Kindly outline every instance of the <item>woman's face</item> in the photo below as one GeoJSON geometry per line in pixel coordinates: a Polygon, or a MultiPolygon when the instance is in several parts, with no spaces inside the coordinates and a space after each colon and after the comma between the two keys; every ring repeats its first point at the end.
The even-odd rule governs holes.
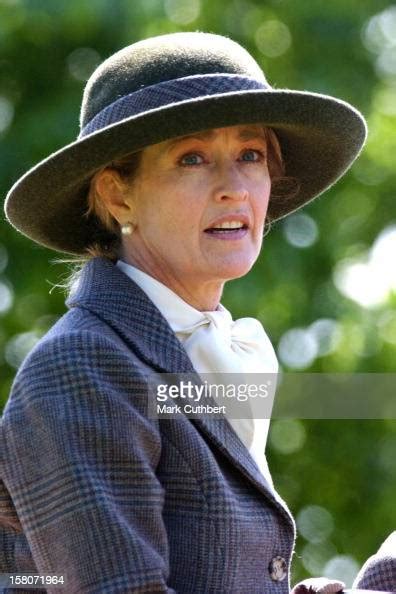
{"type": "Polygon", "coordinates": [[[124,258],[172,288],[180,284],[194,293],[194,286],[209,287],[248,273],[260,251],[271,186],[266,157],[266,142],[263,128],[258,125],[243,125],[211,130],[157,144],[144,149],[140,167],[136,177],[128,188],[126,201],[130,208],[136,228],[131,237],[124,238],[124,258]]]}

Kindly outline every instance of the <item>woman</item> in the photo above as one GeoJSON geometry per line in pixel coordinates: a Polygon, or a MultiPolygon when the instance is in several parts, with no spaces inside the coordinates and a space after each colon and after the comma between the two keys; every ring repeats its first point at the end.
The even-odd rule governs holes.
{"type": "Polygon", "coordinates": [[[37,242],[60,251],[91,257],[82,269],[67,304],[70,310],[34,348],[18,372],[2,421],[1,446],[3,572],[30,571],[64,577],[63,593],[93,592],[266,593],[287,593],[295,527],[289,510],[274,489],[264,455],[267,426],[253,421],[202,418],[152,419],[148,413],[148,378],[161,373],[193,374],[211,372],[277,372],[276,356],[260,323],[249,318],[235,322],[219,302],[225,281],[246,275],[259,255],[265,225],[299,208],[330,186],[353,163],[365,140],[365,124],[360,114],[347,104],[334,98],[303,92],[271,89],[257,63],[241,46],[224,37],[202,33],[180,33],[148,39],[125,48],[105,61],[90,78],[83,97],[80,138],[30,170],[10,191],[6,205],[7,218],[20,231],[37,242]]]}

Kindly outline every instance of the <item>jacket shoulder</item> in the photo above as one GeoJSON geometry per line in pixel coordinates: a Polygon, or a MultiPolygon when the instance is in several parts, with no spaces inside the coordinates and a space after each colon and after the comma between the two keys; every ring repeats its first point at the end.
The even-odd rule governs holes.
{"type": "Polygon", "coordinates": [[[143,414],[147,414],[147,398],[142,399],[137,396],[143,391],[147,392],[147,380],[152,371],[112,328],[93,314],[76,309],[65,314],[35,346],[23,362],[16,375],[9,398],[3,413],[3,422],[9,421],[12,416],[17,417],[22,409],[42,403],[40,406],[51,406],[54,411],[61,411],[72,403],[76,412],[90,406],[92,402],[100,400],[104,406],[113,406],[121,401],[136,405],[143,414]]]}
{"type": "Polygon", "coordinates": [[[43,337],[40,342],[44,343],[57,337],[80,334],[85,335],[89,333],[107,338],[117,344],[125,346],[124,342],[120,338],[116,331],[112,329],[110,325],[93,312],[88,309],[81,307],[73,307],[64,314],[49,330],[43,337]]]}
{"type": "Polygon", "coordinates": [[[104,352],[109,356],[114,353],[120,357],[120,364],[124,356],[126,362],[130,365],[136,364],[138,366],[139,362],[135,353],[112,327],[93,313],[83,308],[74,308],[62,316],[37,343],[24,360],[16,375],[16,381],[30,369],[38,369],[41,361],[48,366],[58,366],[60,356],[65,364],[70,360],[79,366],[90,360],[93,354],[95,355],[95,363],[100,363],[101,359],[98,358],[98,354],[104,352]]]}

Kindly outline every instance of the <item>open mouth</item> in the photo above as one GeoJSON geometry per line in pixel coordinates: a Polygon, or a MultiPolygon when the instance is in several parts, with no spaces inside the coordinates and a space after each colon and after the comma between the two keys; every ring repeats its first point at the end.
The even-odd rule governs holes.
{"type": "Polygon", "coordinates": [[[211,234],[222,234],[226,235],[240,232],[248,229],[248,226],[244,223],[240,221],[232,221],[226,222],[220,224],[215,227],[210,227],[212,228],[205,229],[205,232],[211,234]]]}

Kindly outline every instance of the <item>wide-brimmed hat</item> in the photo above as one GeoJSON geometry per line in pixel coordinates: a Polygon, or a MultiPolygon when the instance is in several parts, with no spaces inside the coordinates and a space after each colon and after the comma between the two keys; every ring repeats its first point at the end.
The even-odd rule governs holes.
{"type": "MultiPolygon", "coordinates": [[[[19,231],[40,244],[63,252],[82,254],[90,244],[103,241],[107,233],[95,215],[87,217],[87,194],[90,180],[96,171],[114,160],[153,144],[203,130],[243,124],[261,123],[273,129],[280,143],[285,167],[285,175],[298,179],[299,189],[286,201],[269,200],[269,218],[276,220],[294,211],[327,189],[345,172],[360,152],[366,138],[366,127],[362,115],[348,103],[332,97],[313,93],[271,87],[259,66],[247,51],[234,41],[219,35],[195,32],[170,34],[147,39],[131,45],[114,54],[100,65],[88,80],[84,93],[80,120],[81,130],[77,140],[54,153],[31,169],[15,183],[8,194],[5,205],[6,217],[19,231]]],[[[158,201],[162,197],[158,187],[158,201]]]]}

